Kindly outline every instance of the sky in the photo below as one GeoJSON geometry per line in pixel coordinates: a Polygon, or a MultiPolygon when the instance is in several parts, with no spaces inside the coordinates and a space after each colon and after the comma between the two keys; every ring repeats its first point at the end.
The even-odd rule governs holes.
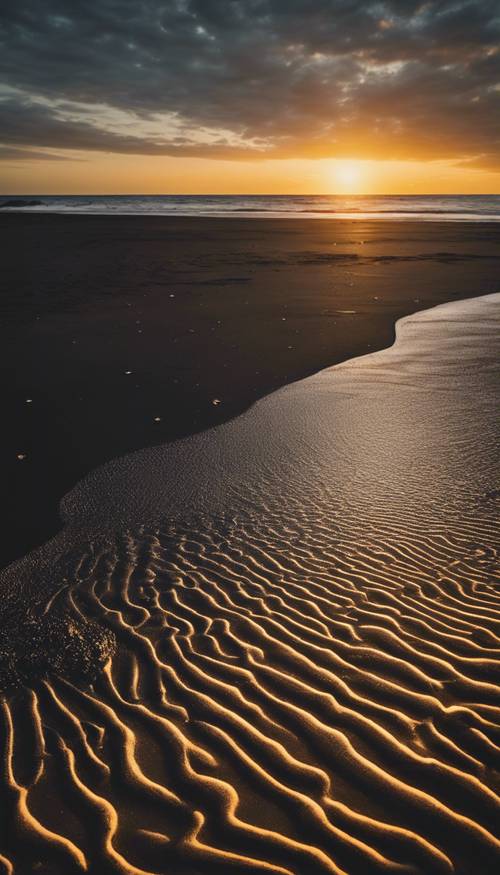
{"type": "Polygon", "coordinates": [[[0,192],[7,193],[453,193],[500,193],[500,0],[385,0],[70,0],[2,0],[0,8],[0,192]]]}

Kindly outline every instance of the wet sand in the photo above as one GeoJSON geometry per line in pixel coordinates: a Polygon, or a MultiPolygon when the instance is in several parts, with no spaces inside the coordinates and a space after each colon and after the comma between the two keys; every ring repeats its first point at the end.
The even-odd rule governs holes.
{"type": "Polygon", "coordinates": [[[423,311],[399,323],[396,344],[388,351],[358,358],[286,387],[256,404],[241,417],[202,434],[117,459],[90,474],[62,501],[63,532],[42,550],[2,574],[2,629],[17,610],[18,629],[31,629],[31,644],[17,640],[15,628],[0,645],[3,671],[8,658],[22,685],[2,702],[3,771],[0,794],[9,836],[0,847],[0,862],[6,872],[192,875],[200,873],[257,873],[355,875],[487,875],[500,867],[499,814],[500,638],[498,496],[498,382],[500,294],[423,311]]]}
{"type": "Polygon", "coordinates": [[[0,437],[1,476],[9,507],[3,525],[0,560],[4,566],[58,531],[60,498],[97,465],[126,452],[187,435],[230,419],[274,389],[338,362],[391,344],[396,318],[441,302],[496,291],[499,280],[499,225],[488,224],[289,220],[227,220],[31,215],[1,215],[2,255],[1,391],[3,419],[0,437]]]}

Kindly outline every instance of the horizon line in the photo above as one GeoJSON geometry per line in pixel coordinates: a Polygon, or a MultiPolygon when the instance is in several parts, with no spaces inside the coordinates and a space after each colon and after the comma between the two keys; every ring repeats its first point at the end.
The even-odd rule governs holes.
{"type": "Polygon", "coordinates": [[[294,193],[286,192],[280,193],[272,192],[246,193],[248,192],[226,193],[209,192],[205,193],[179,192],[175,193],[163,192],[152,193],[148,192],[133,193],[127,192],[91,192],[87,193],[63,192],[37,192],[28,191],[12,193],[0,193],[0,197],[138,197],[267,197],[293,197],[297,198],[318,197],[322,198],[331,197],[409,197],[500,197],[500,191],[468,193],[458,192],[438,192],[418,193],[406,191],[381,193],[365,192],[294,193]]]}

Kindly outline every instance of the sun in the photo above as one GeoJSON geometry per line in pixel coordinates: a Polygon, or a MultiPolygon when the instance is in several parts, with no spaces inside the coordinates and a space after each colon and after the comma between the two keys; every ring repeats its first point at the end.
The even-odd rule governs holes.
{"type": "Polygon", "coordinates": [[[358,193],[362,180],[362,170],[359,162],[351,160],[340,160],[334,162],[332,177],[335,189],[345,193],[358,193]]]}

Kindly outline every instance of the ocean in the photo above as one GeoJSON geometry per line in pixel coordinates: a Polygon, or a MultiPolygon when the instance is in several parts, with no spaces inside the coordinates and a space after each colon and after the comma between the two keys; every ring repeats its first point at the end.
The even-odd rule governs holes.
{"type": "Polygon", "coordinates": [[[81,214],[195,216],[232,217],[277,217],[359,219],[403,219],[463,221],[500,221],[500,195],[392,195],[388,196],[334,195],[295,196],[283,195],[35,195],[0,196],[0,207],[6,211],[20,209],[26,212],[72,213],[81,214]],[[37,201],[33,206],[5,205],[17,201],[37,201]]]}

